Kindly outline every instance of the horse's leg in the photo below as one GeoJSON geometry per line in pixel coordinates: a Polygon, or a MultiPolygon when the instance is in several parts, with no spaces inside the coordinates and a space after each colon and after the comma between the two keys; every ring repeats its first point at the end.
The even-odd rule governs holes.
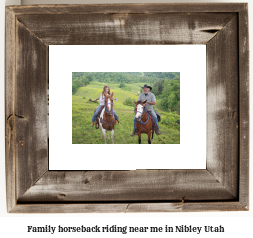
{"type": "Polygon", "coordinates": [[[103,135],[102,128],[100,126],[101,138],[102,140],[103,136],[102,138],[103,135]]]}
{"type": "Polygon", "coordinates": [[[104,137],[105,143],[106,145],[106,131],[107,130],[103,129],[102,130],[104,137]]]}
{"type": "Polygon", "coordinates": [[[111,130],[111,134],[112,144],[114,144],[114,130],[111,130]]]}
{"type": "Polygon", "coordinates": [[[148,143],[151,144],[151,140],[150,139],[151,135],[151,131],[149,131],[148,134],[148,143]]]}
{"type": "Polygon", "coordinates": [[[151,131],[152,135],[151,139],[151,143],[153,143],[153,141],[154,129],[155,123],[153,119],[152,118],[151,131]]]}
{"type": "Polygon", "coordinates": [[[110,139],[109,132],[107,130],[107,138],[110,139]]]}
{"type": "Polygon", "coordinates": [[[153,143],[153,140],[154,130],[152,130],[152,134],[151,143],[153,143]]]}
{"type": "Polygon", "coordinates": [[[139,144],[141,144],[141,134],[138,130],[137,132],[139,139],[139,144]]]}

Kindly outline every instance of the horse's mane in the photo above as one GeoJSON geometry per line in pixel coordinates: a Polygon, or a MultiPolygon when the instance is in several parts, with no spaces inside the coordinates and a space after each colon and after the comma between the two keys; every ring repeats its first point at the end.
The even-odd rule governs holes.
{"type": "Polygon", "coordinates": [[[142,103],[142,101],[140,100],[135,103],[138,104],[142,103]]]}

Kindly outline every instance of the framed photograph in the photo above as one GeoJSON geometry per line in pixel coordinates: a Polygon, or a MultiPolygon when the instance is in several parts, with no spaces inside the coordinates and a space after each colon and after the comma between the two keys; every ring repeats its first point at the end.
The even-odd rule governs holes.
{"type": "Polygon", "coordinates": [[[159,212],[214,211],[249,211],[249,64],[248,3],[218,3],[170,4],[149,4],[112,4],[13,6],[6,7],[6,56],[5,94],[7,211],[13,213],[73,213],[96,212],[159,212]]]}
{"type": "Polygon", "coordinates": [[[125,170],[148,169],[206,169],[206,45],[78,45],[50,45],[49,50],[49,86],[50,90],[49,117],[49,170],[125,170]],[[107,89],[113,95],[103,112],[105,92],[101,92],[107,89]],[[141,133],[134,136],[133,129],[138,126],[141,133]],[[143,100],[150,100],[151,105],[141,106],[143,100]],[[153,111],[159,119],[156,126],[152,113],[153,111]],[[188,154],[194,154],[194,159],[188,160],[188,154]],[[91,155],[92,159],[87,164],[87,155],[91,155]],[[64,150],[62,150],[62,138],[64,138],[65,144],[64,150]],[[100,125],[95,120],[100,114],[100,125]],[[169,159],[164,159],[163,154],[168,154],[169,159]],[[199,148],[196,152],[196,140],[199,144],[199,148]],[[64,117],[58,118],[64,111],[64,117]],[[111,154],[104,151],[111,150],[111,154]],[[153,144],[151,150],[149,143],[153,144]],[[93,72],[81,72],[85,70],[93,72]],[[112,147],[112,143],[118,145],[112,147]],[[141,143],[141,147],[135,145],[141,143]],[[141,70],[145,72],[135,72],[141,70]],[[140,100],[140,105],[136,103],[140,100]],[[108,120],[104,119],[108,115],[108,120]]]}

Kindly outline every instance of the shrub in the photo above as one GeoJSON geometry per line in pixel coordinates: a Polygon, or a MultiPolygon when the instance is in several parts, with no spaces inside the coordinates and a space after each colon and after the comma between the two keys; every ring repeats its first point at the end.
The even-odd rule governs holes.
{"type": "MultiPolygon", "coordinates": [[[[126,91],[131,91],[131,87],[127,87],[129,86],[125,87],[120,88],[126,91]]],[[[138,95],[139,95],[139,94],[138,93],[138,95]]]]}
{"type": "Polygon", "coordinates": [[[125,105],[129,106],[133,106],[134,107],[135,106],[134,99],[133,99],[129,97],[125,99],[123,103],[125,105]]]}
{"type": "Polygon", "coordinates": [[[119,88],[125,87],[125,85],[122,81],[119,86],[119,88]]]}

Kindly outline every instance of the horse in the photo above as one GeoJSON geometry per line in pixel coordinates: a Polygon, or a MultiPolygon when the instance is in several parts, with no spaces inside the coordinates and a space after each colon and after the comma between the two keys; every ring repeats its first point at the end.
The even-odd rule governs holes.
{"type": "Polygon", "coordinates": [[[114,144],[114,126],[116,123],[113,110],[113,93],[110,95],[105,93],[104,95],[105,97],[105,102],[104,107],[101,112],[98,121],[99,119],[99,126],[101,133],[101,137],[102,139],[102,134],[104,135],[105,145],[106,143],[106,132],[109,140],[110,138],[108,134],[108,131],[111,131],[111,134],[112,144],[114,144]]]}
{"type": "Polygon", "coordinates": [[[152,141],[153,143],[154,128],[154,124],[152,123],[152,119],[150,115],[148,113],[146,109],[145,107],[144,109],[144,104],[148,101],[146,100],[142,101],[139,101],[135,102],[135,111],[136,113],[135,118],[137,123],[136,124],[136,128],[139,139],[139,144],[141,144],[141,133],[146,133],[148,136],[148,142],[150,145],[152,141]],[[152,138],[150,141],[151,133],[152,134],[152,138]]]}

